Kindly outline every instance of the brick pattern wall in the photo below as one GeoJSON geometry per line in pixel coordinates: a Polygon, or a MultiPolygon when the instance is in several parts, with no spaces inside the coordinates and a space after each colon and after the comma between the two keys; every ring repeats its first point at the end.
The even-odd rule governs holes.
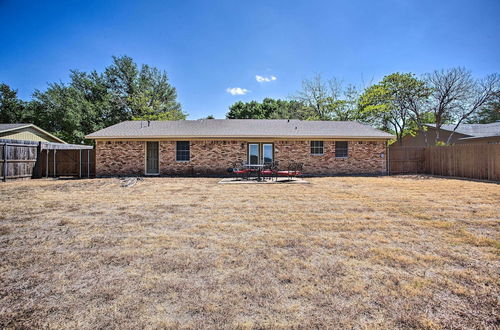
{"type": "Polygon", "coordinates": [[[127,141],[97,141],[96,146],[96,176],[131,175],[143,175],[145,167],[145,142],[127,141]]]}
{"type": "MultiPolygon", "coordinates": [[[[378,141],[348,142],[349,154],[347,158],[335,158],[335,141],[324,141],[324,155],[310,155],[310,141],[274,141],[275,159],[280,162],[280,167],[285,169],[291,161],[299,162],[304,164],[304,173],[314,175],[355,174],[382,174],[386,171],[385,148],[385,142],[378,141]]],[[[243,141],[190,141],[190,162],[176,162],[176,141],[160,141],[160,175],[194,175],[227,174],[226,170],[234,162],[241,162],[247,159],[247,143],[243,141]]],[[[145,167],[145,141],[98,141],[96,145],[96,171],[98,176],[123,175],[143,175],[145,167]]]]}
{"type": "Polygon", "coordinates": [[[240,163],[246,159],[246,143],[239,141],[207,141],[191,141],[190,146],[190,161],[186,162],[176,162],[176,141],[160,141],[160,173],[166,175],[170,174],[179,175],[185,174],[192,175],[227,174],[227,168],[231,167],[232,162],[240,163]]]}
{"type": "Polygon", "coordinates": [[[304,164],[303,172],[309,174],[321,175],[342,174],[380,174],[385,172],[386,168],[385,152],[386,152],[385,142],[373,141],[362,141],[360,144],[357,140],[348,142],[348,158],[335,158],[335,141],[324,141],[324,155],[311,155],[310,145],[310,141],[277,141],[275,144],[275,160],[279,161],[281,165],[286,165],[291,160],[304,164]],[[379,155],[384,154],[384,159],[379,155]]]}

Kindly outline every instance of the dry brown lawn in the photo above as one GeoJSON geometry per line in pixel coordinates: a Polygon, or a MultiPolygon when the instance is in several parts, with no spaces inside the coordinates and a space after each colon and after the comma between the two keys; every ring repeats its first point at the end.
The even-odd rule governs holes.
{"type": "Polygon", "coordinates": [[[0,183],[0,328],[37,327],[62,328],[150,328],[174,327],[205,328],[349,327],[364,328],[497,328],[500,323],[500,184],[425,177],[340,177],[310,179],[310,185],[219,185],[217,179],[195,178],[148,178],[132,187],[121,187],[119,179],[72,180],[40,180],[0,183]]]}

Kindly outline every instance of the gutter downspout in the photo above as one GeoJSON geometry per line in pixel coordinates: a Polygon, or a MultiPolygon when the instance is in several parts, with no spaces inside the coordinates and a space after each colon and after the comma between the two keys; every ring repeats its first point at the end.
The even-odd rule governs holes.
{"type": "Polygon", "coordinates": [[[7,143],[4,143],[3,148],[3,181],[5,182],[7,178],[7,143]]]}

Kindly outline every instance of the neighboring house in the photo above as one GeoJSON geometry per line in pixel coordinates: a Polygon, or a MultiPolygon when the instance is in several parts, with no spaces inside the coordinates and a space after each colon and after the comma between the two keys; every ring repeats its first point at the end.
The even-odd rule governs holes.
{"type": "MultiPolygon", "coordinates": [[[[454,125],[442,125],[439,130],[439,141],[446,143],[451,134],[450,144],[466,144],[489,143],[500,143],[500,122],[494,122],[496,123],[484,124],[460,124],[456,131],[453,134],[454,125]]],[[[402,146],[422,146],[435,145],[436,143],[437,130],[434,124],[428,124],[426,133],[419,131],[415,136],[407,135],[402,139],[402,146]],[[425,135],[427,135],[427,144],[426,142],[425,135]]]]}
{"type": "Polygon", "coordinates": [[[380,174],[386,172],[386,161],[385,157],[387,141],[395,136],[356,122],[277,120],[228,119],[224,120],[211,119],[205,120],[160,121],[126,121],[85,136],[96,141],[96,174],[100,176],[121,175],[172,175],[195,174],[224,174],[233,163],[247,162],[252,164],[277,161],[283,169],[291,162],[299,162],[304,164],[303,173],[327,175],[342,173],[361,173],[380,174]]]}
{"type": "Polygon", "coordinates": [[[18,123],[13,124],[0,124],[0,139],[23,140],[29,141],[46,142],[67,143],[62,140],[40,128],[32,124],[18,123]]]}

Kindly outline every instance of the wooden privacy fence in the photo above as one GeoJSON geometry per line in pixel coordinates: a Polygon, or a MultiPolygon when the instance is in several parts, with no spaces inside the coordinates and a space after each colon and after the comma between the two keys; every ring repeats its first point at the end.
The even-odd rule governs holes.
{"type": "Polygon", "coordinates": [[[55,149],[44,149],[41,150],[39,159],[40,169],[39,177],[73,176],[78,177],[91,177],[95,175],[95,167],[94,156],[95,154],[93,149],[77,149],[73,150],[55,149]]]}
{"type": "Polygon", "coordinates": [[[2,156],[0,164],[0,178],[4,181],[11,179],[32,178],[64,176],[90,177],[95,176],[95,153],[92,146],[42,142],[15,140],[0,140],[0,153],[2,156]]]}
{"type": "Polygon", "coordinates": [[[425,173],[424,166],[425,147],[396,147],[392,146],[389,148],[388,163],[388,168],[389,174],[396,174],[419,173],[425,173]]]}
{"type": "Polygon", "coordinates": [[[447,176],[462,177],[485,180],[500,181],[500,144],[476,144],[472,145],[435,146],[427,147],[389,147],[388,168],[390,174],[406,174],[417,173],[447,176]]]}
{"type": "Polygon", "coordinates": [[[2,156],[0,165],[0,176],[4,182],[8,179],[14,179],[31,178],[33,175],[39,149],[39,143],[29,141],[7,140],[0,140],[0,152],[2,156]]]}

